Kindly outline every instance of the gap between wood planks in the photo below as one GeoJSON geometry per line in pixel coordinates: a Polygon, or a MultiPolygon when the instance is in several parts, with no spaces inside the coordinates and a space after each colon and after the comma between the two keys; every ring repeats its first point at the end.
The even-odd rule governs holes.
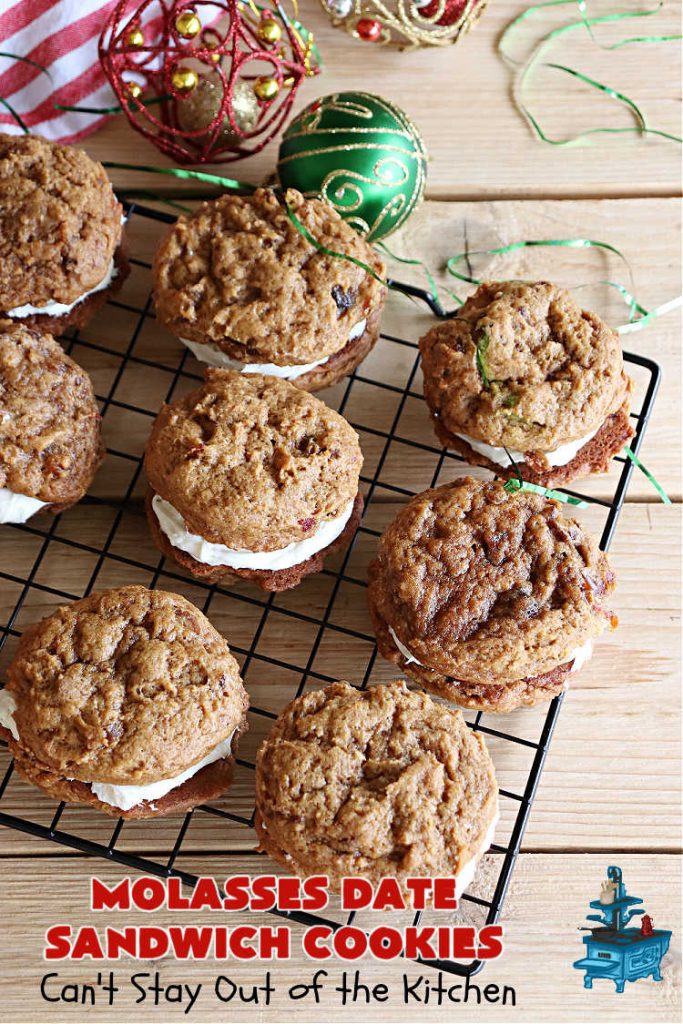
{"type": "MultiPolygon", "coordinates": [[[[584,856],[588,855],[621,856],[680,856],[683,852],[683,847],[609,847],[598,846],[578,849],[574,848],[533,847],[520,849],[518,856],[584,856]]],[[[57,845],[55,850],[31,853],[0,853],[0,862],[6,860],[20,860],[77,859],[83,862],[97,863],[104,861],[109,864],[118,865],[123,870],[129,868],[125,864],[96,855],[87,855],[75,850],[71,851],[57,845]]],[[[218,856],[227,860],[250,858],[266,861],[266,855],[256,853],[250,849],[234,850],[223,850],[219,855],[216,851],[196,850],[190,851],[193,858],[209,858],[214,859],[218,856]]],[[[136,850],[135,856],[147,858],[168,856],[168,849],[164,850],[136,850]]],[[[42,842],[51,842],[43,838],[42,842]]],[[[496,856],[495,850],[491,855],[496,856]]]]}

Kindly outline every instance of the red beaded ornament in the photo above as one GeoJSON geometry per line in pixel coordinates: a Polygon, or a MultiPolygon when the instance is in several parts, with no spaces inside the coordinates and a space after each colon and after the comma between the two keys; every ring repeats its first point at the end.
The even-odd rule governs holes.
{"type": "Polygon", "coordinates": [[[312,36],[294,17],[289,17],[280,0],[269,0],[268,7],[238,0],[119,0],[107,21],[99,42],[100,62],[132,126],[178,163],[231,162],[262,150],[287,119],[300,84],[307,77],[319,72],[312,36]],[[201,124],[188,123],[187,111],[195,91],[205,86],[212,92],[213,105],[201,124]]]}

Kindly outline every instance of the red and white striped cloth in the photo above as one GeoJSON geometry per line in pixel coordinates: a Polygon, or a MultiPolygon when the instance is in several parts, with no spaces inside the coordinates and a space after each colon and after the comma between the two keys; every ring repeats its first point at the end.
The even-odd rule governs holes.
{"type": "MultiPolygon", "coordinates": [[[[9,102],[30,131],[53,140],[70,143],[79,140],[93,131],[106,119],[106,115],[66,112],[55,109],[55,104],[89,106],[99,108],[111,107],[117,102],[100,66],[97,48],[98,40],[107,17],[116,5],[115,0],[0,0],[0,52],[28,58],[50,71],[50,78],[32,65],[7,57],[0,57],[0,96],[9,102]]],[[[8,110],[0,106],[0,131],[19,134],[22,130],[8,110]]]]}

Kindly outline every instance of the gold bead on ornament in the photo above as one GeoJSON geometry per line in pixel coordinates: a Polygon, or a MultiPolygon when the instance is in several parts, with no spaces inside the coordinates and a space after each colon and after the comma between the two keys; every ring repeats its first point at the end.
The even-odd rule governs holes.
{"type": "Polygon", "coordinates": [[[127,42],[129,46],[136,48],[141,48],[145,43],[144,35],[140,27],[136,26],[129,31],[127,38],[127,42]]]}
{"type": "Polygon", "coordinates": [[[274,19],[266,18],[260,22],[257,32],[259,38],[263,41],[269,44],[274,44],[278,42],[282,35],[282,30],[279,24],[274,19]]]}
{"type": "Polygon", "coordinates": [[[175,21],[175,26],[176,30],[181,37],[188,39],[194,39],[200,32],[202,27],[200,19],[194,11],[187,10],[178,15],[175,21]]]}
{"type": "Polygon", "coordinates": [[[273,77],[262,76],[257,79],[253,87],[255,93],[258,98],[263,101],[271,101],[278,95],[280,88],[278,81],[273,77]]]}
{"type": "Polygon", "coordinates": [[[127,83],[126,88],[127,92],[130,97],[135,99],[139,97],[142,93],[142,86],[136,81],[131,81],[127,83]]]}
{"type": "Polygon", "coordinates": [[[198,75],[193,69],[186,67],[178,67],[172,72],[171,81],[174,89],[181,93],[186,94],[191,93],[196,87],[198,83],[198,75]]]}

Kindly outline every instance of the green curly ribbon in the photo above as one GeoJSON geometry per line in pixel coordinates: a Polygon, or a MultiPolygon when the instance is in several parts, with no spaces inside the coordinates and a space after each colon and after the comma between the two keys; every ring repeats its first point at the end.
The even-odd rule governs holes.
{"type": "Polygon", "coordinates": [[[320,252],[331,257],[338,258],[354,264],[362,269],[380,283],[387,286],[387,280],[379,275],[374,269],[364,262],[348,254],[338,252],[327,247],[314,238],[307,228],[294,212],[285,200],[285,207],[290,221],[301,235],[320,252]]]}
{"type": "MultiPolygon", "coordinates": [[[[563,239],[523,240],[499,247],[483,250],[466,251],[449,258],[446,263],[447,272],[458,280],[480,286],[482,280],[460,272],[455,269],[458,264],[474,256],[488,256],[503,255],[527,248],[542,247],[595,248],[610,252],[618,257],[625,265],[631,278],[632,274],[630,263],[620,250],[609,243],[591,239],[573,238],[563,239]]],[[[630,310],[628,323],[618,326],[617,330],[619,334],[632,333],[645,327],[655,318],[673,310],[683,303],[683,296],[679,296],[651,310],[646,309],[621,283],[608,280],[598,282],[616,290],[630,310]]],[[[554,0],[563,3],[568,0],[554,0]]]]}
{"type": "Polygon", "coordinates": [[[625,446],[623,450],[630,461],[642,472],[652,485],[657,492],[662,502],[666,505],[672,505],[672,502],[662,487],[651,472],[647,469],[630,447],[625,446]]]}
{"type": "Polygon", "coordinates": [[[102,161],[104,168],[128,170],[166,175],[187,180],[197,180],[221,186],[228,189],[249,192],[254,192],[258,186],[238,180],[204,172],[188,170],[184,168],[160,167],[145,165],[134,165],[110,161],[102,161]]]}
{"type": "MultiPolygon", "coordinates": [[[[122,105],[118,104],[108,107],[90,107],[75,105],[68,105],[54,104],[55,109],[67,112],[73,112],[106,115],[111,115],[123,112],[124,108],[122,105]]],[[[170,95],[165,95],[142,100],[130,100],[129,107],[134,102],[142,106],[146,107],[161,103],[172,98],[170,95]]]]}
{"type": "Polygon", "coordinates": [[[520,491],[530,491],[565,504],[571,505],[577,508],[584,509],[589,507],[587,502],[573,496],[560,491],[545,488],[539,485],[533,484],[518,478],[513,478],[506,481],[503,488],[509,493],[514,493],[520,491]]]}
{"type": "MultiPolygon", "coordinates": [[[[640,107],[627,95],[570,67],[553,62],[540,62],[541,56],[552,43],[566,34],[582,29],[587,30],[592,40],[597,43],[592,28],[596,25],[655,15],[661,10],[661,2],[653,9],[644,9],[633,11],[623,11],[597,17],[588,17],[585,0],[551,0],[547,2],[533,5],[508,24],[499,40],[498,49],[501,56],[507,63],[520,68],[514,91],[515,103],[522,114],[528,121],[539,139],[546,143],[557,146],[571,145],[589,136],[597,134],[622,134],[635,132],[640,135],[649,134],[680,143],[683,139],[671,133],[650,127],[640,107]],[[552,137],[546,133],[523,99],[524,91],[535,67],[545,67],[562,72],[576,78],[591,88],[608,96],[627,108],[637,121],[635,127],[625,128],[599,127],[585,130],[573,136],[560,139],[552,137]],[[523,63],[512,58],[506,48],[511,34],[521,23],[546,8],[562,6],[578,4],[581,20],[556,28],[542,38],[529,58],[523,63]]],[[[680,40],[681,34],[630,37],[600,48],[607,50],[614,50],[627,45],[680,40]]]]}
{"type": "MultiPolygon", "coordinates": [[[[41,73],[45,75],[52,81],[52,76],[48,70],[37,62],[27,57],[8,52],[0,51],[0,58],[6,58],[28,64],[38,69],[41,73]]],[[[5,99],[0,96],[0,104],[8,111],[25,134],[30,134],[30,131],[19,114],[11,104],[5,99]]]]}
{"type": "Polygon", "coordinates": [[[420,266],[424,272],[430,287],[430,296],[434,301],[438,301],[438,289],[433,275],[426,263],[423,260],[400,257],[391,251],[385,243],[380,241],[375,244],[375,249],[380,249],[393,260],[405,265],[420,266]]]}

